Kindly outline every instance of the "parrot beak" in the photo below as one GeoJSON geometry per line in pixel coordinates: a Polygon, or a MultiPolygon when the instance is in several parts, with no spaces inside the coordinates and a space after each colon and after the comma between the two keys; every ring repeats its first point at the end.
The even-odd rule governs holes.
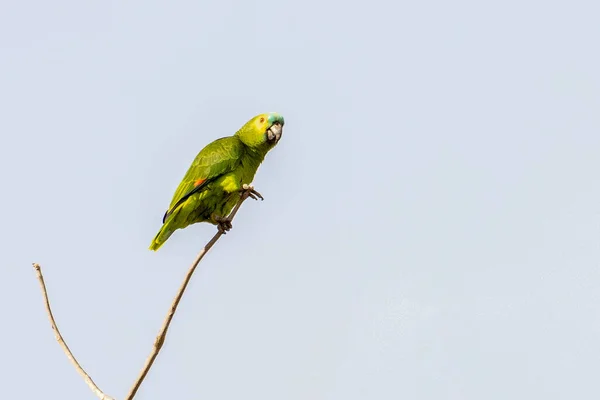
{"type": "Polygon", "coordinates": [[[267,131],[267,141],[270,143],[277,143],[280,139],[282,135],[283,128],[280,122],[275,122],[267,131]]]}

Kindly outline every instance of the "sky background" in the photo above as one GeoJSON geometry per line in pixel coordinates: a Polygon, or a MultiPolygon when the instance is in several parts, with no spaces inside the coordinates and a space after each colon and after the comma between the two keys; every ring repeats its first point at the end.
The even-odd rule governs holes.
{"type": "Polygon", "coordinates": [[[283,138],[258,171],[254,184],[266,201],[245,203],[234,222],[234,229],[219,241],[199,267],[173,321],[164,347],[138,395],[140,399],[372,400],[377,399],[600,399],[600,101],[599,4],[593,1],[325,1],[125,1],[25,0],[0,3],[0,136],[3,226],[0,232],[1,387],[4,399],[94,399],[93,395],[75,371],[53,338],[31,262],[41,263],[58,325],[75,355],[104,391],[116,398],[123,398],[142,366],[189,264],[216,229],[204,223],[176,232],[157,254],[147,249],[175,189],[197,152],[211,140],[232,134],[258,112],[282,112],[286,121],[283,138]]]}

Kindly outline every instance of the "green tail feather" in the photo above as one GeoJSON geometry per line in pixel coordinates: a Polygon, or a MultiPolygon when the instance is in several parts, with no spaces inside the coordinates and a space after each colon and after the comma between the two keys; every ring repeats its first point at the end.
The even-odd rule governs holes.
{"type": "Polygon", "coordinates": [[[154,238],[149,248],[150,250],[157,251],[167,240],[172,234],[175,230],[167,229],[170,221],[167,221],[161,228],[157,234],[154,238]]]}

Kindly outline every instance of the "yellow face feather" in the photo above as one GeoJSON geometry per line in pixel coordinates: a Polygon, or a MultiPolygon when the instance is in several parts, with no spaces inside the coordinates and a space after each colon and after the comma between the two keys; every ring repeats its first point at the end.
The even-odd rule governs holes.
{"type": "Polygon", "coordinates": [[[250,122],[252,123],[253,129],[259,132],[265,132],[268,128],[269,121],[268,120],[268,115],[266,114],[262,114],[255,116],[250,122]]]}
{"type": "Polygon", "coordinates": [[[258,147],[266,144],[270,147],[276,145],[281,136],[284,120],[280,114],[274,112],[257,115],[250,120],[236,133],[245,144],[251,147],[258,147]]]}

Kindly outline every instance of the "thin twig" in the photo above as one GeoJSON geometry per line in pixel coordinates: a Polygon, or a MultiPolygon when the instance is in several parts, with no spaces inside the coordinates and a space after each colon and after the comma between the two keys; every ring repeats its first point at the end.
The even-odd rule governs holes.
{"type": "MultiPolygon", "coordinates": [[[[220,229],[204,247],[199,253],[189,269],[172,303],[167,315],[156,339],[151,353],[147,359],[143,368],[127,396],[125,400],[132,400],[142,383],[156,358],[164,343],[168,329],[181,299],[194,272],[199,263],[205,255],[225,232],[220,229]]],[[[262,198],[262,196],[251,187],[245,187],[238,202],[228,217],[230,221],[232,220],[245,200],[249,197],[256,199],[256,197],[262,198]]]]}
{"type": "Polygon", "coordinates": [[[77,371],[82,377],[91,390],[96,394],[96,396],[102,400],[114,400],[113,398],[107,395],[96,385],[92,379],[80,365],[70,350],[63,338],[56,324],[50,305],[47,291],[40,265],[35,262],[33,265],[41,288],[47,313],[48,316],[57,341],[77,371]]]}

